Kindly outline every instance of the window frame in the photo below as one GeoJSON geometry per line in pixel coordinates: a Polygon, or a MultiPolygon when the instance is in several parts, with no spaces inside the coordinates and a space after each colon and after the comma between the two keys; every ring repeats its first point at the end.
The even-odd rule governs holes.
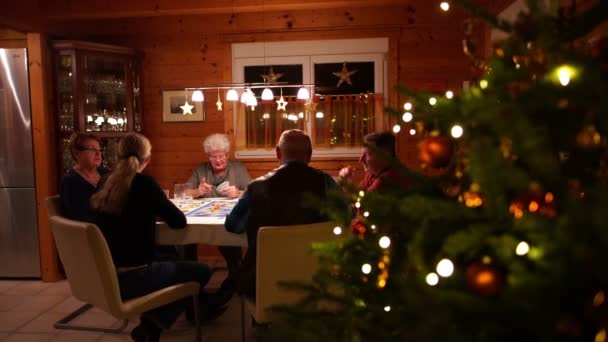
{"type": "MultiPolygon", "coordinates": [[[[377,38],[298,41],[247,43],[238,43],[232,44],[232,80],[235,84],[244,82],[244,67],[252,65],[270,65],[303,64],[303,83],[314,84],[314,63],[374,62],[374,75],[375,79],[374,88],[376,94],[383,94],[385,106],[388,102],[387,92],[388,88],[387,61],[389,41],[387,37],[377,38]]],[[[252,159],[275,158],[275,149],[245,149],[240,147],[246,137],[244,133],[239,136],[237,132],[245,132],[245,120],[238,120],[239,112],[238,103],[233,103],[232,118],[235,146],[235,158],[240,159],[252,159]]],[[[313,145],[313,157],[358,157],[360,153],[360,146],[352,147],[317,148],[313,145]]],[[[377,113],[375,120],[375,127],[380,130],[383,126],[383,113],[377,113]]],[[[304,126],[309,135],[312,131],[312,119],[309,115],[305,120],[304,126]]]]}

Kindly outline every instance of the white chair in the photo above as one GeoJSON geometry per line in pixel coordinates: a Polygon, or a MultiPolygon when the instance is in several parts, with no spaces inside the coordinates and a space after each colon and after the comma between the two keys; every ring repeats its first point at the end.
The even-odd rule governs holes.
{"type": "Polygon", "coordinates": [[[272,306],[282,304],[294,304],[301,299],[304,294],[299,291],[291,290],[277,283],[284,281],[295,281],[310,282],[318,269],[319,265],[318,257],[311,253],[312,242],[326,242],[339,238],[332,233],[336,223],[330,222],[320,222],[322,223],[284,226],[261,227],[257,232],[256,276],[255,301],[242,296],[242,338],[245,342],[245,308],[252,316],[255,321],[260,324],[268,324],[279,317],[268,308],[272,306]]]}
{"type": "Polygon", "coordinates": [[[200,286],[198,282],[187,282],[167,287],[143,296],[124,301],[121,299],[116,270],[108,247],[104,237],[97,226],[91,223],[75,221],[57,216],[50,216],[50,221],[59,255],[64,267],[73,297],[88,304],[54,324],[57,329],[68,329],[111,332],[116,332],[116,329],[110,329],[86,326],[67,325],[69,321],[92,306],[97,307],[118,319],[125,320],[155,308],[189,297],[193,298],[196,326],[196,340],[201,341],[199,306],[198,297],[200,286]]]}

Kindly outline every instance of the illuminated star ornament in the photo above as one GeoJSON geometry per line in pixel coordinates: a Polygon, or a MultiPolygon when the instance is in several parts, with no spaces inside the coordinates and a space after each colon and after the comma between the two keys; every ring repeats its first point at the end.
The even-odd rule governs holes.
{"type": "Polygon", "coordinates": [[[281,110],[285,111],[286,109],[286,105],[289,103],[285,101],[282,95],[281,95],[280,99],[276,101],[277,105],[277,110],[281,110]]]}
{"type": "Polygon", "coordinates": [[[345,62],[344,64],[343,62],[342,70],[339,72],[332,72],[332,74],[340,78],[337,84],[337,87],[341,87],[339,86],[344,82],[350,85],[352,85],[352,80],[351,82],[350,76],[351,76],[357,72],[359,70],[348,71],[347,67],[345,62]]]}
{"type": "Polygon", "coordinates": [[[195,107],[191,105],[186,100],[185,104],[179,107],[182,109],[183,113],[183,115],[189,114],[192,115],[192,109],[195,107]]]}
{"type": "Polygon", "coordinates": [[[220,97],[220,92],[218,88],[217,93],[217,103],[216,101],[217,110],[220,111],[222,110],[222,106],[223,104],[220,97]]]}
{"type": "Polygon", "coordinates": [[[262,74],[261,76],[263,79],[265,83],[277,83],[275,82],[285,74],[283,73],[275,73],[272,66],[269,68],[269,72],[266,74],[262,74]]]}
{"type": "Polygon", "coordinates": [[[312,113],[316,112],[316,111],[318,104],[318,103],[310,101],[311,102],[305,103],[305,110],[312,113]]]}

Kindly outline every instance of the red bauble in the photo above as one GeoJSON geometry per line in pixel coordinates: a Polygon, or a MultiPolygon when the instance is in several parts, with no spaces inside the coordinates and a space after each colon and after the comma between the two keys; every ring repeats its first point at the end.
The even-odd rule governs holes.
{"type": "Polygon", "coordinates": [[[445,167],[449,164],[453,154],[453,147],[448,138],[443,136],[431,136],[421,141],[419,145],[419,149],[420,159],[425,163],[434,168],[440,168],[445,167]]]}
{"type": "Polygon", "coordinates": [[[360,236],[361,236],[367,232],[368,228],[366,224],[361,220],[357,218],[354,218],[351,222],[351,228],[353,232],[354,233],[360,236]]]}
{"type": "Polygon", "coordinates": [[[467,287],[475,293],[481,296],[488,297],[497,295],[503,287],[504,281],[504,275],[496,269],[493,265],[480,262],[476,262],[469,265],[466,270],[466,275],[467,287]]]}

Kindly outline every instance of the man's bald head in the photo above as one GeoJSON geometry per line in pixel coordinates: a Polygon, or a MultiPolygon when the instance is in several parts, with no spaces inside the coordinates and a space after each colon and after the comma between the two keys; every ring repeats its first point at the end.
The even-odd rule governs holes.
{"type": "Polygon", "coordinates": [[[297,129],[293,129],[282,132],[276,149],[277,157],[282,164],[288,161],[297,160],[306,163],[310,162],[312,151],[312,146],[310,138],[304,131],[297,129]]]}

